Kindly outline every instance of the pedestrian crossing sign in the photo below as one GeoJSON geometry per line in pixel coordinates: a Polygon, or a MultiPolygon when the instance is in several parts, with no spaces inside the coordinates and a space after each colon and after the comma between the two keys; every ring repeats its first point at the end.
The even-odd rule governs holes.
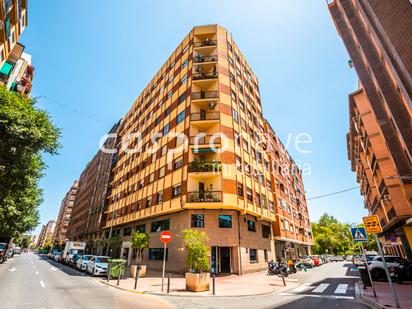
{"type": "Polygon", "coordinates": [[[367,235],[365,229],[366,228],[361,227],[357,227],[355,228],[351,228],[351,231],[354,242],[367,242],[368,240],[367,235]]]}

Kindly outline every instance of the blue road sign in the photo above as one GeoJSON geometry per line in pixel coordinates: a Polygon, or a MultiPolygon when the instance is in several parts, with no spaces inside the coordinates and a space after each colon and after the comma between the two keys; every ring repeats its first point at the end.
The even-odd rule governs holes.
{"type": "Polygon", "coordinates": [[[354,242],[367,242],[368,240],[367,235],[365,229],[366,228],[361,227],[357,227],[355,228],[351,228],[351,231],[354,242]]]}

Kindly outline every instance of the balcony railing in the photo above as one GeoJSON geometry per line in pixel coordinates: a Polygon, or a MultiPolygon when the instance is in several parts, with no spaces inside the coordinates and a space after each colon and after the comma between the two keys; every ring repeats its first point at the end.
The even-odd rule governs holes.
{"type": "Polygon", "coordinates": [[[201,112],[199,113],[192,113],[190,117],[191,121],[212,120],[218,120],[220,117],[220,113],[218,112],[201,112]]]}
{"type": "Polygon", "coordinates": [[[199,47],[210,46],[214,46],[218,43],[217,42],[216,40],[211,40],[207,39],[201,42],[194,42],[194,47],[199,47]]]}
{"type": "Polygon", "coordinates": [[[191,172],[220,172],[221,170],[221,163],[218,161],[193,161],[189,164],[188,169],[188,171],[191,172]]]}
{"type": "Polygon", "coordinates": [[[220,191],[201,191],[197,192],[188,192],[188,198],[187,202],[221,202],[222,200],[222,192],[220,191]]]}
{"type": "Polygon", "coordinates": [[[204,56],[200,55],[196,55],[193,59],[194,63],[211,62],[216,62],[218,60],[218,56],[216,55],[204,56]]]}
{"type": "Polygon", "coordinates": [[[191,96],[192,100],[203,99],[213,99],[218,98],[219,94],[218,91],[201,91],[199,92],[193,92],[191,96]]]}
{"type": "Polygon", "coordinates": [[[191,136],[189,139],[190,146],[191,145],[205,145],[209,144],[211,145],[220,144],[221,142],[221,136],[217,135],[207,135],[203,136],[191,136]]]}
{"type": "Polygon", "coordinates": [[[194,73],[194,75],[192,77],[193,80],[201,80],[214,79],[218,77],[218,73],[217,72],[213,72],[207,73],[199,72],[201,73],[194,73]]]}

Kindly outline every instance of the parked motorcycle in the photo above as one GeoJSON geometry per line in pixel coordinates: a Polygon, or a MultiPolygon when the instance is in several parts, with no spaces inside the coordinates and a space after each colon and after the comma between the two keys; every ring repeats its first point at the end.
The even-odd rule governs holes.
{"type": "Polygon", "coordinates": [[[391,277],[391,279],[395,281],[400,284],[401,284],[405,281],[412,281],[412,263],[407,262],[409,261],[405,261],[400,264],[400,266],[390,267],[389,270],[391,277]]]}
{"type": "Polygon", "coordinates": [[[298,261],[295,265],[295,268],[299,271],[305,270],[303,271],[307,272],[307,269],[304,263],[298,261]]]}
{"type": "Polygon", "coordinates": [[[271,276],[276,275],[281,276],[288,277],[289,274],[287,265],[284,263],[280,262],[274,262],[273,260],[269,262],[268,263],[268,275],[271,276]]]}

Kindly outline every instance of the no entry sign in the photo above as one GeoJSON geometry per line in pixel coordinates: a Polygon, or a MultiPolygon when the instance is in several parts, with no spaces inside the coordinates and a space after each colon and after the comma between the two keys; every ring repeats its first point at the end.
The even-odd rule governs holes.
{"type": "Polygon", "coordinates": [[[172,240],[172,236],[171,232],[167,231],[163,231],[160,235],[160,239],[162,242],[162,243],[166,244],[170,242],[172,240]]]}

